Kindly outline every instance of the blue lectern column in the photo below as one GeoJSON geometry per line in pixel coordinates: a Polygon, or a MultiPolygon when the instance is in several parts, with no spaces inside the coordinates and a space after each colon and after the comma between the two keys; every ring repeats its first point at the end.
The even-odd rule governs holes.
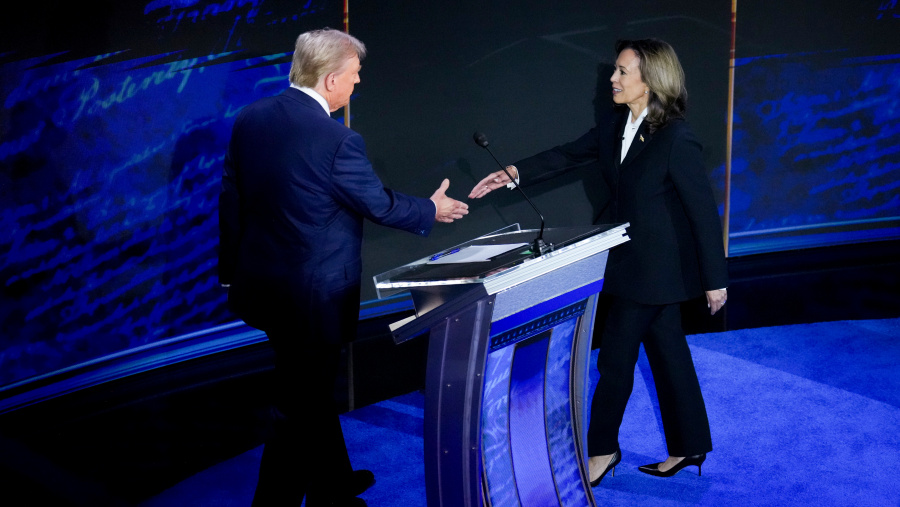
{"type": "Polygon", "coordinates": [[[544,313],[534,319],[518,323],[518,314],[492,325],[490,348],[486,364],[482,414],[482,451],[485,497],[491,506],[586,506],[594,503],[582,465],[584,410],[587,395],[585,386],[596,297],[587,293],[600,290],[600,282],[542,304],[544,313]]]}
{"type": "Polygon", "coordinates": [[[584,466],[585,390],[597,293],[601,291],[606,260],[606,252],[491,294],[487,291],[449,309],[441,320],[430,325],[424,437],[428,503],[429,507],[582,506],[595,505],[584,466]]]}
{"type": "Polygon", "coordinates": [[[427,501],[429,506],[458,507],[473,507],[482,505],[481,464],[479,457],[480,438],[481,398],[484,376],[484,363],[494,296],[485,296],[479,300],[452,313],[431,328],[428,353],[424,439],[427,501]]]}

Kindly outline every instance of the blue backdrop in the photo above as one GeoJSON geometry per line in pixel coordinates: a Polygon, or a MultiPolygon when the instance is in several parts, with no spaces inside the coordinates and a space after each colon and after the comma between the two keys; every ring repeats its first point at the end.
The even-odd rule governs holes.
{"type": "Polygon", "coordinates": [[[235,319],[226,311],[226,295],[217,282],[218,206],[223,156],[235,113],[255,99],[277,93],[286,87],[291,53],[260,54],[260,32],[284,33],[279,48],[290,50],[294,38],[304,30],[329,25],[340,27],[343,3],[335,1],[276,6],[259,1],[194,2],[158,0],[144,4],[130,3],[135,12],[86,11],[95,18],[49,19],[53,31],[68,23],[80,24],[86,32],[124,23],[131,32],[122,45],[109,53],[84,56],[95,47],[78,47],[85,39],[74,37],[45,55],[31,55],[29,45],[4,48],[0,77],[3,128],[0,149],[0,291],[0,385],[235,319]]]}
{"type": "Polygon", "coordinates": [[[895,2],[865,2],[856,5],[828,0],[813,7],[791,3],[775,6],[749,5],[739,7],[737,33],[747,35],[739,40],[735,74],[735,100],[729,254],[734,255],[900,237],[900,72],[900,9],[895,2]]]}

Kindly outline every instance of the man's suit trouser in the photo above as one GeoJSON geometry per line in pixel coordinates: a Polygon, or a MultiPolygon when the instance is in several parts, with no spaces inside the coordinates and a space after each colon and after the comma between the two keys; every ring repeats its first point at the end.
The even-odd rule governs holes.
{"type": "Polygon", "coordinates": [[[593,456],[612,454],[619,449],[618,434],[628,400],[633,388],[635,367],[642,342],[654,377],[669,456],[681,457],[701,454],[712,450],[708,418],[692,359],[682,328],[680,304],[658,305],[644,305],[614,296],[607,318],[598,359],[598,367],[601,376],[592,399],[590,425],[588,435],[588,455],[593,456]]]}
{"type": "Polygon", "coordinates": [[[265,330],[275,353],[275,401],[276,415],[273,431],[264,448],[254,506],[298,504],[307,494],[307,505],[314,506],[321,499],[336,498],[348,486],[352,470],[334,398],[335,385],[339,371],[342,344],[354,337],[358,320],[359,288],[358,283],[338,292],[325,295],[319,294],[279,325],[265,330]]]}

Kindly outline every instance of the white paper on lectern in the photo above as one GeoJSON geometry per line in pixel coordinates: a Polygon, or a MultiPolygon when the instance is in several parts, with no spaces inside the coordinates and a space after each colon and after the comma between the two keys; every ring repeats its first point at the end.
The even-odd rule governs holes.
{"type": "Polygon", "coordinates": [[[428,261],[429,264],[466,263],[473,262],[485,262],[496,256],[521,247],[529,243],[517,243],[515,244],[487,245],[471,245],[463,247],[457,252],[445,255],[436,260],[428,261]]]}

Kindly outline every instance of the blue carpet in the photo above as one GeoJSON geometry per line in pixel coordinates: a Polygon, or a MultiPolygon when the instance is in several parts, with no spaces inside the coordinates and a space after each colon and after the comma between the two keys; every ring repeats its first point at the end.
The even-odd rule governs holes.
{"type": "MultiPolygon", "coordinates": [[[[704,465],[702,477],[693,466],[668,479],[653,478],[635,470],[640,465],[663,460],[666,452],[653,386],[645,356],[641,356],[635,374],[635,387],[619,434],[623,457],[614,477],[607,477],[594,491],[598,505],[647,505],[900,506],[900,481],[896,477],[900,460],[900,319],[849,321],[754,329],[689,336],[689,340],[709,413],[714,449],[704,465]]],[[[425,506],[424,465],[422,459],[423,396],[416,392],[347,413],[341,418],[355,467],[374,470],[378,483],[363,495],[370,506],[425,506]]],[[[145,503],[143,507],[176,505],[247,506],[251,500],[262,448],[257,448],[195,475],[145,503]]],[[[594,370],[589,381],[596,383],[598,373],[594,370]]]]}

